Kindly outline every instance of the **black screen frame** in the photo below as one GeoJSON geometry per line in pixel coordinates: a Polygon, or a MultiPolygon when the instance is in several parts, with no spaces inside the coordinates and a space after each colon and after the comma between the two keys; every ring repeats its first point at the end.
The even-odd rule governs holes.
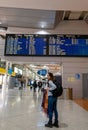
{"type": "Polygon", "coordinates": [[[77,39],[78,38],[80,37],[85,39],[86,37],[88,40],[88,35],[74,34],[46,34],[48,35],[42,34],[6,34],[5,44],[4,55],[5,56],[15,56],[15,57],[19,56],[23,56],[26,57],[24,56],[33,57],[88,57],[88,55],[49,55],[49,41],[48,41],[50,36],[53,37],[59,36],[63,36],[66,37],[66,36],[70,37],[74,37],[74,35],[77,39]],[[47,39],[47,45],[46,43],[47,50],[47,54],[45,55],[32,55],[26,54],[28,55],[24,54],[26,55],[22,54],[15,54],[17,55],[13,54],[6,54],[7,42],[7,37],[10,36],[15,36],[16,35],[29,35],[29,36],[33,35],[34,37],[37,36],[45,36],[47,39]]]}

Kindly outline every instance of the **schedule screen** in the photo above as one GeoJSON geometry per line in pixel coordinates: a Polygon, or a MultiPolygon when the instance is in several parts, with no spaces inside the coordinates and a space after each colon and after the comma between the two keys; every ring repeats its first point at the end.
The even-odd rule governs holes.
{"type": "Polygon", "coordinates": [[[73,56],[71,57],[80,56],[88,56],[88,35],[72,35],[68,34],[66,35],[62,34],[50,35],[38,35],[22,34],[7,34],[6,37],[5,52],[5,56],[67,56],[65,57],[73,56]]]}

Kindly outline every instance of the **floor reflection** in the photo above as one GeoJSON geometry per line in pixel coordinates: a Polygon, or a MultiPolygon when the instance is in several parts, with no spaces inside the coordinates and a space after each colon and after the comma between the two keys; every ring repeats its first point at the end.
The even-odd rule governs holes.
{"type": "MultiPolygon", "coordinates": [[[[0,130],[31,130],[29,129],[36,130],[47,130],[49,129],[44,127],[45,124],[48,120],[47,116],[44,112],[41,107],[42,96],[42,92],[38,93],[37,90],[35,93],[29,89],[24,89],[20,91],[21,90],[15,89],[11,89],[13,90],[6,90],[6,95],[4,95],[2,94],[2,90],[0,90],[0,130]]],[[[88,128],[88,112],[83,109],[71,100],[65,100],[59,99],[58,102],[58,106],[57,106],[59,114],[59,122],[60,126],[59,130],[74,130],[76,125],[76,129],[79,130],[83,129],[87,130],[88,128]]],[[[54,127],[53,126],[52,130],[58,129],[54,127]]]]}

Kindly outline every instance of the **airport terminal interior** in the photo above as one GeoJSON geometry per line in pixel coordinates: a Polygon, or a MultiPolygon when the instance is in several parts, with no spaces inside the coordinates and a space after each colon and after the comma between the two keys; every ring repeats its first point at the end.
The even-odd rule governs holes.
{"type": "MultiPolygon", "coordinates": [[[[46,130],[50,129],[55,130],[55,129],[64,130],[88,130],[88,5],[88,0],[64,0],[35,0],[0,0],[0,130],[46,130]],[[48,78],[48,73],[51,72],[56,80],[63,87],[63,91],[62,95],[57,98],[58,124],[59,128],[52,125],[52,128],[45,127],[45,125],[49,120],[49,116],[47,112],[49,106],[49,102],[47,94],[49,91],[47,86],[49,85],[48,78]]],[[[53,123],[54,121],[54,115],[53,117],[53,123]]]]}

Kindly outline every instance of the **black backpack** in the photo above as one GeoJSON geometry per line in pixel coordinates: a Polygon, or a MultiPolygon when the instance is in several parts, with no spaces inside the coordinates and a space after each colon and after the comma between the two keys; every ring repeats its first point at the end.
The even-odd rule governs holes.
{"type": "Polygon", "coordinates": [[[58,97],[62,95],[63,91],[63,88],[61,84],[57,81],[53,81],[56,86],[56,89],[52,90],[52,93],[54,97],[58,97]]]}

